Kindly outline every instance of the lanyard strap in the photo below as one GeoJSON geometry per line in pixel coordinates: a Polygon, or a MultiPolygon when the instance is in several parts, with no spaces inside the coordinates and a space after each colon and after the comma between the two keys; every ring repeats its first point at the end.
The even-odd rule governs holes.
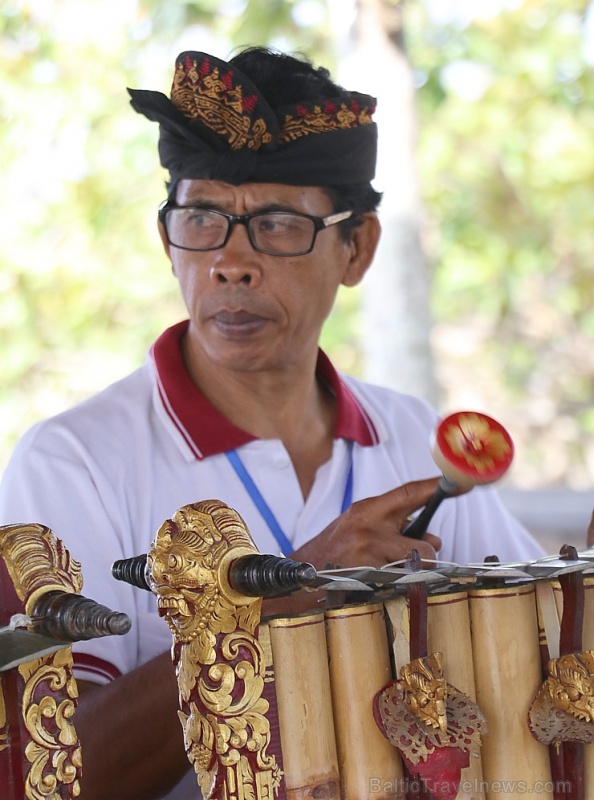
{"type": "Polygon", "coordinates": [[[345,489],[341,506],[341,514],[345,512],[352,504],[353,486],[353,477],[354,479],[353,470],[353,441],[348,441],[348,449],[349,467],[345,489]]]}
{"type": "MultiPolygon", "coordinates": [[[[236,450],[232,450],[225,453],[234,470],[240,479],[280,547],[282,555],[289,556],[293,551],[292,544],[282,529],[278,521],[253,480],[236,450]]],[[[348,442],[349,467],[341,509],[342,514],[352,504],[353,482],[353,471],[352,442],[348,442]]]]}

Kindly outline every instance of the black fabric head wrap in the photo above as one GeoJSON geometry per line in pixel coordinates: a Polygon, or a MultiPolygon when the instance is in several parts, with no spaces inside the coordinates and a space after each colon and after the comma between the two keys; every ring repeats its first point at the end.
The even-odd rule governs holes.
{"type": "Polygon", "coordinates": [[[177,58],[170,99],[160,92],[129,89],[133,109],[160,124],[159,153],[162,166],[169,170],[172,180],[183,178],[210,179],[236,184],[247,182],[267,182],[293,185],[336,186],[367,183],[374,177],[377,147],[377,129],[371,118],[375,105],[375,98],[354,92],[347,92],[341,97],[306,101],[273,109],[261,94],[253,82],[233,65],[205,53],[189,51],[180,54],[177,58]]]}

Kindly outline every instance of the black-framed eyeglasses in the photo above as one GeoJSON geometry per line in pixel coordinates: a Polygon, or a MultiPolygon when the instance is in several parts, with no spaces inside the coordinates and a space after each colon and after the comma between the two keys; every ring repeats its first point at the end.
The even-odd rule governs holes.
{"type": "Polygon", "coordinates": [[[353,210],[340,212],[324,217],[318,217],[296,212],[280,211],[265,211],[242,215],[231,215],[218,210],[191,206],[177,206],[169,201],[164,201],[159,208],[159,219],[163,223],[170,246],[191,251],[208,251],[225,247],[234,225],[240,224],[245,226],[252,247],[257,251],[268,255],[285,256],[305,255],[312,252],[318,232],[352,217],[353,210]]]}

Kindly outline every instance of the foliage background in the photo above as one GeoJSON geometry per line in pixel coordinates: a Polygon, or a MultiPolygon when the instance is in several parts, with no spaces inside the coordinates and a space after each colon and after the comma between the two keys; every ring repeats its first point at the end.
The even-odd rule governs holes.
{"type": "MultiPolygon", "coordinates": [[[[480,408],[501,419],[511,431],[519,451],[511,481],[521,487],[556,486],[590,489],[594,474],[594,412],[591,401],[594,378],[594,282],[591,277],[594,228],[594,70],[594,15],[589,3],[578,0],[408,0],[402,3],[382,1],[403,13],[406,46],[417,89],[417,162],[424,209],[424,244],[431,270],[432,341],[442,410],[480,408]]],[[[168,91],[174,58],[182,49],[202,49],[226,58],[234,46],[260,42],[307,53],[333,67],[337,51],[324,0],[190,0],[165,3],[143,0],[4,0],[0,12],[0,163],[3,190],[0,199],[0,472],[19,436],[36,420],[57,412],[124,375],[141,363],[155,336],[184,313],[156,234],[156,208],[163,196],[164,176],[156,160],[156,128],[128,108],[125,86],[168,91]]],[[[325,333],[325,345],[341,368],[365,375],[362,340],[365,324],[358,291],[343,294],[325,333]]],[[[382,176],[387,186],[396,176],[382,176]]]]}

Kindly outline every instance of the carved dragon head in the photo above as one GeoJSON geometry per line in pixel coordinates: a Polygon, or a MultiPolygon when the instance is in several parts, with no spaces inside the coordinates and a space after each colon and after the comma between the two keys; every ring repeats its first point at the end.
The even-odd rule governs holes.
{"type": "Polygon", "coordinates": [[[226,571],[231,559],[247,551],[256,552],[240,515],[219,501],[210,500],[184,506],[177,511],[172,519],[164,522],[157,534],[148,556],[151,589],[157,595],[159,614],[164,617],[178,642],[188,642],[197,638],[211,639],[218,633],[233,630],[236,624],[233,614],[236,606],[232,588],[227,584],[226,571]]]}

